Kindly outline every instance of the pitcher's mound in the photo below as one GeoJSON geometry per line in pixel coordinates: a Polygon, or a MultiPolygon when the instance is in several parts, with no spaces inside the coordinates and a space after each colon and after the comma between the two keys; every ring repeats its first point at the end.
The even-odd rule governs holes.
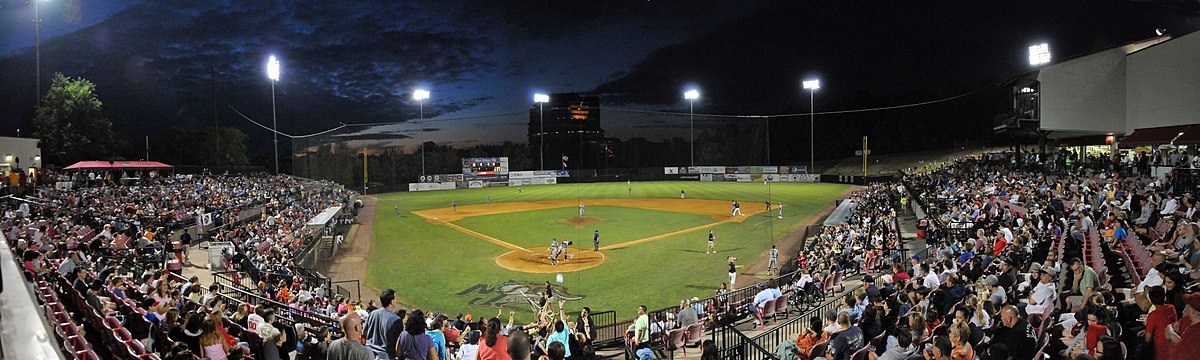
{"type": "Polygon", "coordinates": [[[585,227],[592,224],[598,223],[604,220],[598,217],[588,216],[582,217],[572,217],[562,218],[557,221],[565,224],[575,225],[578,229],[578,227],[585,227]]]}
{"type": "Polygon", "coordinates": [[[565,260],[560,255],[557,266],[553,264],[549,258],[549,248],[543,247],[531,248],[527,251],[512,251],[496,257],[496,263],[500,266],[510,270],[529,273],[549,273],[572,272],[587,269],[601,264],[606,258],[603,253],[577,248],[569,248],[569,259],[565,260]]]}

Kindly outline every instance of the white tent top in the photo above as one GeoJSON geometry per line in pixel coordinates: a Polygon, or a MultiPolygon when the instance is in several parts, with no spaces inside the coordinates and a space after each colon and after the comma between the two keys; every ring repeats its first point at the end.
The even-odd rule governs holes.
{"type": "Polygon", "coordinates": [[[329,222],[342,208],[342,206],[333,206],[335,207],[330,207],[318,214],[307,223],[307,226],[323,226],[329,222]]]}

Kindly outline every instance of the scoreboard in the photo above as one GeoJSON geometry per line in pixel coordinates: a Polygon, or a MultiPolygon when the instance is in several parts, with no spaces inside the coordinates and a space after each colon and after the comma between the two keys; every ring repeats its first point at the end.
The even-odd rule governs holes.
{"type": "Polygon", "coordinates": [[[506,157],[480,157],[476,158],[462,158],[462,173],[465,181],[478,180],[498,180],[507,181],[509,173],[509,159],[506,157]]]}

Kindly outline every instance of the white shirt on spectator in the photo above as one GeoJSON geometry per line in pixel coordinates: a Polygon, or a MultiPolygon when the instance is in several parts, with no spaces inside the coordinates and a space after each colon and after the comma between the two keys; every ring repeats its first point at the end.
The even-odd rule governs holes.
{"type": "Polygon", "coordinates": [[[937,275],[931,271],[925,275],[922,285],[927,288],[931,289],[935,289],[940,286],[940,281],[937,275]]]}
{"type": "Polygon", "coordinates": [[[1146,277],[1143,280],[1136,288],[1136,292],[1144,292],[1146,287],[1161,286],[1163,280],[1160,275],[1157,269],[1152,268],[1148,270],[1146,277]]]}
{"type": "Polygon", "coordinates": [[[1032,298],[1035,303],[1027,306],[1025,311],[1029,314],[1041,314],[1046,310],[1047,306],[1051,306],[1056,292],[1054,282],[1048,283],[1040,283],[1032,290],[1032,298]]]}

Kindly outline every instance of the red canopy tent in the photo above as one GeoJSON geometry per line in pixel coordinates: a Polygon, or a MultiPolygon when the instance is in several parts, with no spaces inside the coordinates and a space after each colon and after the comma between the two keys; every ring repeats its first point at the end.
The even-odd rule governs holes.
{"type": "Polygon", "coordinates": [[[170,169],[172,166],[159,162],[149,161],[81,161],[64,168],[64,170],[79,170],[102,169],[137,170],[148,169],[170,169]]]}

